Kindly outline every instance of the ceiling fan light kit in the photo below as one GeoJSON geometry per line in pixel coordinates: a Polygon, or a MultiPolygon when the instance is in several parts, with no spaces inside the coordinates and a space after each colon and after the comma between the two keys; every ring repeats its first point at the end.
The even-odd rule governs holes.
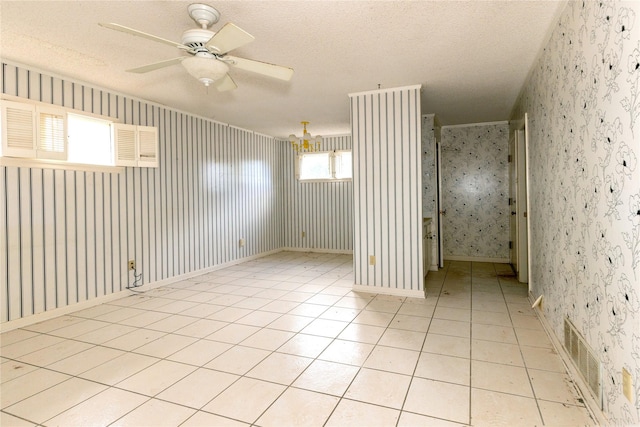
{"type": "Polygon", "coordinates": [[[183,59],[182,64],[189,74],[190,74],[202,83],[207,87],[225,76],[229,69],[229,68],[224,62],[212,60],[208,57],[200,54],[183,59]]]}
{"type": "Polygon", "coordinates": [[[154,35],[113,23],[100,23],[103,27],[173,46],[190,55],[175,58],[127,70],[134,73],[145,73],[176,64],[181,63],[187,72],[207,87],[214,85],[218,91],[234,90],[237,86],[228,73],[230,66],[281,80],[289,81],[293,74],[293,69],[250,59],[228,56],[227,53],[254,41],[253,36],[232,23],[228,23],[215,33],[207,29],[219,20],[221,14],[215,9],[208,5],[196,3],[188,6],[189,15],[201,28],[187,30],[182,34],[181,44],[154,35]]]}

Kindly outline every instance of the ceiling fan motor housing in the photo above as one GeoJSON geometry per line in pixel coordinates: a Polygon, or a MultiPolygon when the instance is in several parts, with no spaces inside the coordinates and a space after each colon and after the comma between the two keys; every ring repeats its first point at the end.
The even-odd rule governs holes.
{"type": "Polygon", "coordinates": [[[207,51],[205,46],[208,41],[212,38],[215,32],[204,29],[190,29],[183,32],[181,42],[184,45],[197,51],[201,48],[203,51],[207,51]]]}

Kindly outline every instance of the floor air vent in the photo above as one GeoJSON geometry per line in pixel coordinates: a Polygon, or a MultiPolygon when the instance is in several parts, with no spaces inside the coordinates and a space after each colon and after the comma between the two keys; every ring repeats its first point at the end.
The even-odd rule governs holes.
{"type": "Polygon", "coordinates": [[[575,327],[569,319],[565,317],[564,328],[564,345],[574,363],[575,366],[580,373],[595,397],[597,402],[601,403],[601,367],[595,353],[587,344],[583,336],[577,331],[575,327]]]}

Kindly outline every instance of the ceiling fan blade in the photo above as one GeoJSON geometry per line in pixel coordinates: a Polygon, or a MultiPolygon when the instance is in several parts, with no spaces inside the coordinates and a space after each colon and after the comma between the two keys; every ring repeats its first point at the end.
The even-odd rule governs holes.
{"type": "Polygon", "coordinates": [[[127,72],[138,73],[145,73],[156,70],[162,68],[174,65],[179,63],[187,57],[179,57],[155,63],[150,64],[143,66],[131,69],[126,70],[127,72]]]}
{"type": "Polygon", "coordinates": [[[227,73],[224,77],[215,82],[214,85],[219,92],[222,92],[232,90],[237,88],[236,84],[229,74],[227,73]]]}
{"type": "Polygon", "coordinates": [[[223,54],[247,44],[255,39],[253,36],[235,25],[231,23],[227,23],[217,32],[214,35],[206,44],[206,48],[215,53],[219,54],[223,54]]]}
{"type": "Polygon", "coordinates": [[[222,58],[229,61],[230,65],[237,67],[237,68],[252,72],[261,74],[282,80],[288,81],[292,78],[294,70],[291,68],[268,63],[259,61],[242,58],[227,55],[222,58]]]}
{"type": "Polygon", "coordinates": [[[165,44],[182,49],[188,50],[189,48],[179,43],[146,33],[117,24],[113,23],[99,23],[100,26],[110,29],[137,36],[165,44]]]}

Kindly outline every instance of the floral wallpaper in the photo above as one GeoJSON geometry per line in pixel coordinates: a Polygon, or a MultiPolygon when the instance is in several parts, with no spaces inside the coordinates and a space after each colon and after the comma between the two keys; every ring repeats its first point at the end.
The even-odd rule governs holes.
{"type": "Polygon", "coordinates": [[[614,425],[632,425],[640,423],[640,167],[638,163],[640,155],[640,2],[598,1],[570,1],[563,13],[518,100],[511,119],[520,119],[528,112],[530,184],[531,262],[531,283],[533,296],[545,295],[544,314],[562,343],[564,317],[568,316],[596,352],[602,364],[603,411],[614,425]],[[634,390],[631,402],[622,393],[622,368],[632,373],[634,390]]]}
{"type": "Polygon", "coordinates": [[[488,258],[509,260],[509,172],[508,168],[509,136],[509,124],[505,123],[464,126],[441,127],[442,206],[447,211],[443,218],[443,233],[444,257],[488,258]]]}
{"type": "Polygon", "coordinates": [[[435,146],[436,130],[439,134],[439,128],[436,129],[435,114],[422,115],[422,196],[423,218],[433,218],[435,222],[436,214],[437,180],[435,160],[435,146]]]}

